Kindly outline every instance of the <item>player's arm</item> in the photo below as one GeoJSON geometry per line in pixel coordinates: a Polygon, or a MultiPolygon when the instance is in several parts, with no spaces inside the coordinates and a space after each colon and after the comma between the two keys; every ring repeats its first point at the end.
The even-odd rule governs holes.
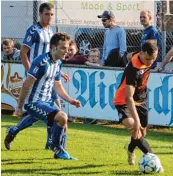
{"type": "Polygon", "coordinates": [[[70,80],[70,79],[69,75],[61,71],[60,73],[62,78],[64,78],[64,82],[69,82],[70,80]]]}
{"type": "Polygon", "coordinates": [[[161,64],[158,68],[157,70],[160,71],[164,68],[163,67],[173,59],[173,47],[172,47],[167,54],[165,58],[161,64]]]}
{"type": "Polygon", "coordinates": [[[62,85],[61,80],[57,81],[56,80],[54,86],[56,91],[59,96],[63,98],[63,99],[71,104],[77,106],[75,107],[80,107],[80,102],[77,100],[73,99],[68,95],[66,91],[62,85]]]}
{"type": "Polygon", "coordinates": [[[30,67],[30,64],[29,59],[27,55],[27,54],[30,49],[28,46],[24,45],[22,45],[20,52],[20,57],[22,62],[24,66],[26,71],[28,71],[30,67]]]}
{"type": "Polygon", "coordinates": [[[24,104],[26,98],[33,85],[34,84],[36,79],[33,77],[29,75],[28,75],[26,79],[23,84],[22,88],[20,92],[19,100],[18,101],[18,105],[14,113],[14,115],[18,116],[20,118],[22,115],[22,108],[24,104]]]}
{"type": "Polygon", "coordinates": [[[135,87],[131,85],[126,85],[126,93],[125,98],[128,108],[130,112],[130,113],[136,122],[139,122],[139,118],[136,108],[135,103],[133,97],[135,91],[135,87]]]}
{"type": "Polygon", "coordinates": [[[134,127],[132,131],[131,130],[132,137],[133,135],[136,140],[137,138],[141,128],[140,120],[136,109],[135,103],[133,97],[135,91],[135,87],[132,85],[126,85],[126,91],[125,95],[126,93],[125,97],[126,103],[131,115],[134,120],[134,127]]]}

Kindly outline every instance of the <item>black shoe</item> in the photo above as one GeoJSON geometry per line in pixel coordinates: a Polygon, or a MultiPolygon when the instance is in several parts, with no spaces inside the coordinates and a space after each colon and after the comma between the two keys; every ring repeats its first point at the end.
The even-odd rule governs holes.
{"type": "Polygon", "coordinates": [[[7,134],[4,140],[4,144],[6,149],[9,150],[10,150],[10,143],[14,140],[15,136],[16,135],[7,134]]]}

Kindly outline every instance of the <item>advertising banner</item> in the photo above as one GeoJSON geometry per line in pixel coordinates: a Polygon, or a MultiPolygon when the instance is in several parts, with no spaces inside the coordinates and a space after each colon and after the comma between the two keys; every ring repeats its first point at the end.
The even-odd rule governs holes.
{"type": "Polygon", "coordinates": [[[140,16],[140,11],[144,9],[150,10],[152,13],[152,18],[155,19],[154,16],[154,1],[72,1],[63,0],[59,1],[54,1],[54,2],[57,7],[57,19],[56,23],[58,24],[69,25],[87,26],[98,27],[103,27],[101,20],[97,18],[97,16],[102,14],[105,10],[112,11],[114,14],[116,19],[116,23],[122,27],[127,28],[142,28],[139,18],[140,16]]]}
{"type": "MultiPolygon", "coordinates": [[[[102,67],[101,69],[97,69],[85,67],[63,67],[62,71],[68,74],[71,79],[69,83],[64,83],[63,78],[62,81],[63,85],[70,96],[77,99],[81,102],[81,108],[76,108],[63,100],[61,100],[62,110],[71,116],[83,118],[88,118],[109,120],[113,120],[118,121],[119,119],[118,115],[113,103],[114,94],[118,87],[120,83],[123,71],[117,68],[111,69],[107,69],[102,67]]],[[[149,124],[156,125],[169,126],[173,126],[173,74],[160,73],[152,72],[149,79],[148,88],[148,102],[149,124]]],[[[1,63],[1,108],[4,109],[14,110],[17,105],[17,101],[19,97],[19,93],[23,82],[25,78],[25,72],[23,66],[21,68],[21,64],[17,64],[1,63]]]]}

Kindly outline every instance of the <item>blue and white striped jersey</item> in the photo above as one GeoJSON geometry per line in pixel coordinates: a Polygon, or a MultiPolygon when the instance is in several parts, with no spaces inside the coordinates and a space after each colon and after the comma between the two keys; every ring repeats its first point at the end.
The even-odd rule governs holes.
{"type": "Polygon", "coordinates": [[[44,29],[39,23],[35,23],[37,24],[33,24],[31,27],[30,26],[26,32],[23,42],[23,45],[29,46],[30,50],[28,54],[28,58],[30,59],[30,63],[32,63],[34,59],[38,56],[47,52],[49,52],[50,48],[50,40],[53,35],[53,32],[50,26],[49,27],[48,29],[44,29]]]}
{"type": "Polygon", "coordinates": [[[37,57],[33,62],[27,74],[35,78],[36,80],[27,98],[26,99],[26,103],[36,102],[41,101],[47,102],[51,100],[52,89],[54,85],[54,81],[56,80],[59,81],[60,79],[60,74],[62,62],[59,60],[55,63],[53,60],[51,55],[50,52],[48,52],[37,57]]]}

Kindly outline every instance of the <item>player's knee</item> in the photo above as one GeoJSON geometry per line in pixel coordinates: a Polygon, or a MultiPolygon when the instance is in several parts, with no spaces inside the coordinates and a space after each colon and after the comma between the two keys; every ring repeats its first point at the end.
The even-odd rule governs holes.
{"type": "Polygon", "coordinates": [[[134,119],[130,117],[129,118],[125,118],[122,122],[127,129],[128,131],[132,129],[134,124],[134,119]]]}
{"type": "Polygon", "coordinates": [[[66,113],[62,111],[59,111],[56,115],[54,119],[57,124],[61,126],[66,126],[67,124],[67,120],[68,118],[66,113]]]}

